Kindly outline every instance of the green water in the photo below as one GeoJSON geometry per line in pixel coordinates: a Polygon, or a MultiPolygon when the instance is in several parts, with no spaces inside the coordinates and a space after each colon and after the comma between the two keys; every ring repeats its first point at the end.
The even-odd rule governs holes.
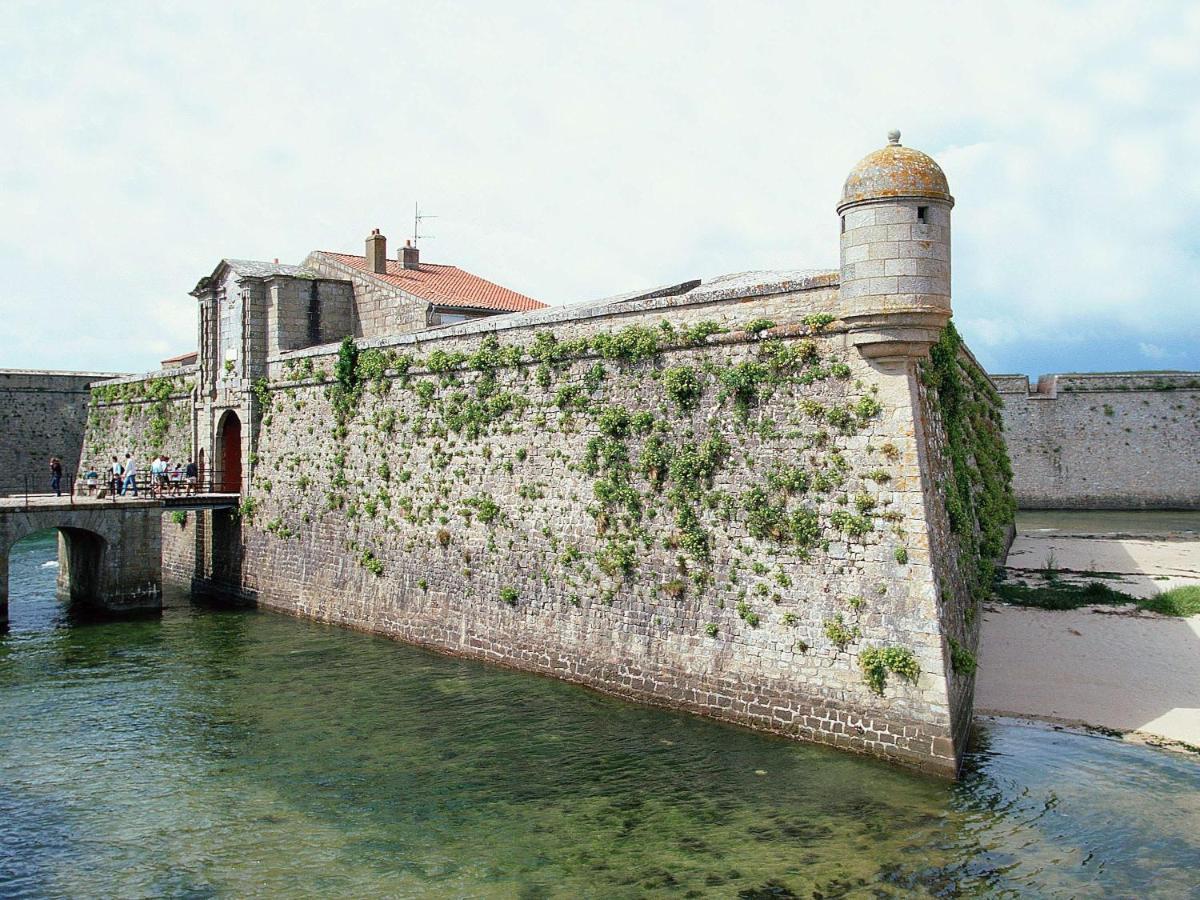
{"type": "Polygon", "coordinates": [[[1190,896],[1200,857],[1200,761],[1115,741],[1002,722],[983,726],[964,779],[954,786],[859,758],[612,699],[555,681],[433,655],[370,636],[260,612],[215,612],[176,597],[160,619],[108,624],[72,622],[54,597],[54,541],[42,537],[17,545],[11,563],[11,631],[0,639],[0,896],[11,897],[559,897],[1190,896]]]}
{"type": "Polygon", "coordinates": [[[1016,515],[1017,533],[1049,532],[1090,536],[1121,534],[1156,536],[1171,535],[1193,539],[1200,533],[1200,511],[1124,510],[1019,510],[1016,515]]]}

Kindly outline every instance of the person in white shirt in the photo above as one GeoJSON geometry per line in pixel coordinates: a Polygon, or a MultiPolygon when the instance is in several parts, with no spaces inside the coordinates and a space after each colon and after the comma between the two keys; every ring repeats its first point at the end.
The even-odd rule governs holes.
{"type": "Polygon", "coordinates": [[[136,463],[131,454],[127,452],[123,473],[124,479],[120,494],[125,495],[131,487],[134,497],[138,496],[138,488],[136,479],[137,473],[137,468],[136,463]]]}
{"type": "Polygon", "coordinates": [[[162,487],[162,481],[165,470],[165,463],[162,456],[156,456],[153,460],[150,467],[151,483],[151,491],[153,496],[157,496],[161,495],[162,487]]]}

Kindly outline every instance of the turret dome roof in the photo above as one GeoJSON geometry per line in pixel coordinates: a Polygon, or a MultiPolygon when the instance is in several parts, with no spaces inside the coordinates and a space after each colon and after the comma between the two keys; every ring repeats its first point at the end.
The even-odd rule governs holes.
{"type": "Polygon", "coordinates": [[[899,144],[900,132],[891,131],[888,145],[866,156],[855,165],[846,179],[838,208],[839,212],[848,205],[870,200],[901,197],[924,198],[953,202],[945,175],[940,167],[931,157],[917,150],[899,144]]]}

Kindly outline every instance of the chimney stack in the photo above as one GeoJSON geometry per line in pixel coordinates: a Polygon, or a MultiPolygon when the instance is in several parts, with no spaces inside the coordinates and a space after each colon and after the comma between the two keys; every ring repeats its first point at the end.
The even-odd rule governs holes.
{"type": "Polygon", "coordinates": [[[419,249],[411,245],[411,241],[406,240],[405,245],[402,249],[400,261],[405,269],[419,269],[419,249]]]}
{"type": "Polygon", "coordinates": [[[371,271],[380,274],[386,274],[387,266],[386,238],[380,232],[376,227],[366,239],[366,259],[371,271]]]}

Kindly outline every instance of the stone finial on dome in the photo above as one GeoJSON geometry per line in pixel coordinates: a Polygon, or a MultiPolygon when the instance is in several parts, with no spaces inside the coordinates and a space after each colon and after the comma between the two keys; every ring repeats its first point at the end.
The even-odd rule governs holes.
{"type": "Polygon", "coordinates": [[[953,204],[945,174],[933,159],[920,151],[900,145],[900,130],[889,131],[887,145],[863,158],[851,171],[846,180],[838,207],[839,215],[846,207],[859,203],[874,200],[905,198],[939,200],[953,204]]]}

